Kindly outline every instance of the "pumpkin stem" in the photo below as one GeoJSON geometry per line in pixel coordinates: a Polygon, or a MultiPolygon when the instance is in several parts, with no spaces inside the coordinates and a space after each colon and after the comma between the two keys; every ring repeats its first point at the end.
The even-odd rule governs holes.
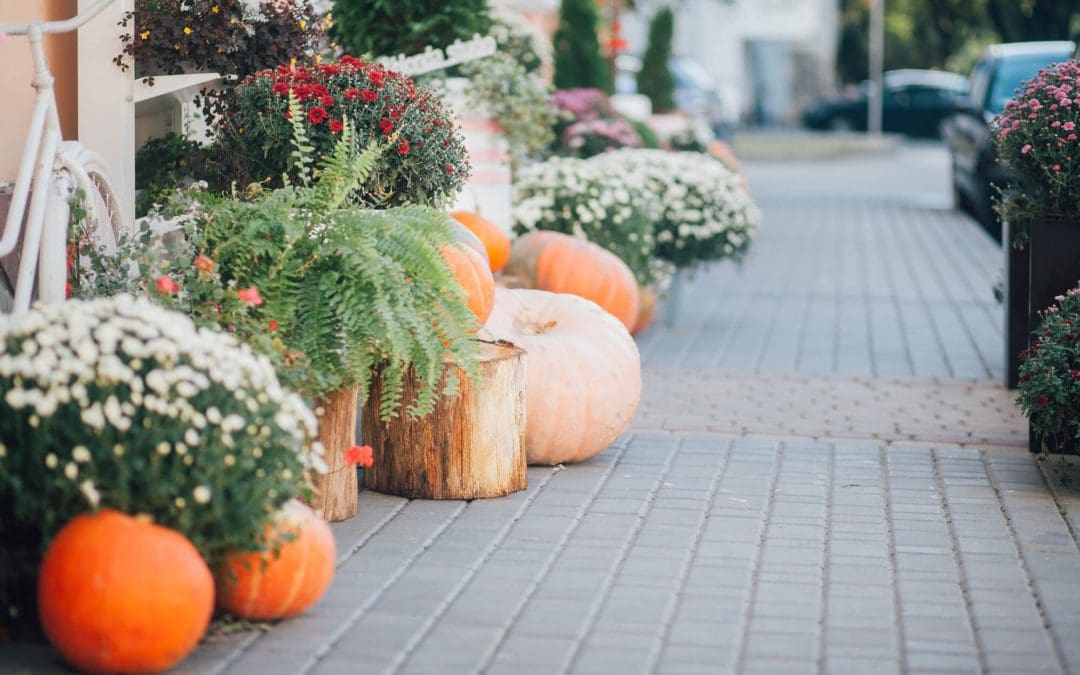
{"type": "Polygon", "coordinates": [[[525,332],[530,335],[540,335],[557,326],[557,320],[552,320],[543,325],[535,325],[527,327],[525,332]]]}

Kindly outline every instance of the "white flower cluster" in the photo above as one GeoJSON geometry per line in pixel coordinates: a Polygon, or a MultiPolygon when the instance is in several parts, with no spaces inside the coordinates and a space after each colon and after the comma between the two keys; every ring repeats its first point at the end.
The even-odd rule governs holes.
{"type": "Polygon", "coordinates": [[[605,170],[633,176],[644,182],[649,202],[655,207],[657,254],[680,267],[710,260],[734,256],[742,252],[753,237],[761,217],[760,211],[742,187],[738,175],[727,169],[721,162],[706,154],[694,152],[672,152],[644,149],[623,149],[596,156],[588,161],[605,170]]]}
{"type": "MultiPolygon", "coordinates": [[[[239,433],[267,440],[274,431],[265,423],[257,426],[249,421],[261,409],[277,409],[271,423],[307,450],[298,455],[302,466],[325,472],[321,446],[313,441],[317,431],[317,419],[299,396],[282,388],[270,361],[227,335],[195,327],[189,318],[157,306],[145,298],[121,296],[44,306],[0,324],[0,391],[4,391],[3,402],[13,410],[30,410],[29,423],[35,427],[71,403],[79,408],[81,421],[97,435],[111,427],[110,437],[125,437],[141,409],[178,422],[179,441],[158,443],[157,453],[185,455],[210,435],[227,448],[239,433]],[[234,412],[224,415],[216,405],[207,405],[204,393],[211,391],[239,403],[249,416],[234,412]]],[[[73,457],[77,463],[89,455],[84,446],[75,447],[73,457]]],[[[112,450],[121,457],[125,448],[118,443],[112,450]]],[[[76,466],[66,472],[78,476],[76,466]]],[[[196,501],[208,493],[199,492],[196,501]]]]}
{"type": "Polygon", "coordinates": [[[554,157],[549,160],[524,167],[515,175],[513,216],[516,230],[520,233],[538,229],[559,231],[592,241],[612,251],[628,265],[642,284],[656,282],[657,267],[654,263],[655,243],[647,185],[640,174],[612,170],[603,164],[576,158],[554,157]]]}

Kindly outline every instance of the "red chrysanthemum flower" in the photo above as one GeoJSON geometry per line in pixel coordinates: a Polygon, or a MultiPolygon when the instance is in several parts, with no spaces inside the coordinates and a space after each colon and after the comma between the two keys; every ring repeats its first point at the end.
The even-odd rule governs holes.
{"type": "Polygon", "coordinates": [[[384,118],[379,121],[380,128],[384,134],[389,135],[392,131],[394,127],[393,123],[388,119],[384,118]]]}
{"type": "Polygon", "coordinates": [[[364,101],[369,103],[378,100],[379,96],[376,92],[370,89],[365,89],[360,92],[360,95],[364,101]]]}
{"type": "Polygon", "coordinates": [[[372,85],[379,89],[382,85],[384,80],[384,75],[383,71],[373,69],[367,73],[367,77],[368,81],[372,83],[372,85]]]}
{"type": "Polygon", "coordinates": [[[278,323],[277,321],[272,319],[269,323],[268,325],[269,329],[271,332],[275,332],[278,328],[278,323]]]}
{"type": "Polygon", "coordinates": [[[1048,407],[1049,402],[1049,398],[1045,395],[1041,395],[1036,398],[1035,402],[1038,407],[1043,408],[1048,407]]]}
{"type": "Polygon", "coordinates": [[[344,91],[344,97],[348,100],[355,100],[361,96],[360,91],[355,88],[349,88],[344,91]]]}
{"type": "Polygon", "coordinates": [[[235,292],[237,296],[242,302],[254,306],[262,305],[263,301],[256,286],[252,286],[246,289],[241,289],[235,292]]]}
{"type": "Polygon", "coordinates": [[[328,113],[323,107],[315,107],[308,110],[308,118],[312,124],[319,124],[326,120],[328,113]]]}
{"type": "Polygon", "coordinates": [[[345,460],[347,464],[354,465],[359,465],[365,468],[370,468],[373,463],[373,452],[371,447],[367,445],[360,446],[354,445],[345,452],[345,460]]]}
{"type": "Polygon", "coordinates": [[[329,130],[333,133],[337,134],[342,132],[344,128],[344,125],[342,121],[337,119],[333,119],[329,124],[329,130]]]}
{"type": "Polygon", "coordinates": [[[163,275],[156,278],[155,285],[157,292],[163,295],[171,295],[177,293],[180,289],[179,285],[169,277],[165,275],[163,275]]]}
{"type": "Polygon", "coordinates": [[[288,82],[280,81],[272,84],[272,92],[277,95],[288,95],[290,88],[288,82]]]}
{"type": "Polygon", "coordinates": [[[334,106],[335,102],[334,98],[330,94],[326,94],[321,97],[321,103],[324,108],[329,108],[334,106]]]}
{"type": "Polygon", "coordinates": [[[403,156],[408,154],[410,150],[410,146],[408,140],[402,140],[397,147],[397,152],[403,156]]]}

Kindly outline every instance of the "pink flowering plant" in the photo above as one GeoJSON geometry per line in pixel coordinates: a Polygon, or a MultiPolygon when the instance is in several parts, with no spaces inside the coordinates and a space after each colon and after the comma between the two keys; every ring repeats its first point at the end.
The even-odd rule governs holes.
{"type": "Polygon", "coordinates": [[[406,204],[441,206],[451,203],[466,181],[470,170],[461,136],[449,112],[431,90],[398,73],[345,55],[335,62],[283,66],[258,72],[237,86],[221,118],[213,160],[216,186],[227,190],[230,184],[260,183],[272,188],[282,186],[286,175],[292,183],[297,180],[290,109],[290,94],[299,101],[306,137],[317,171],[336,146],[348,120],[354,132],[357,149],[373,141],[389,144],[360,192],[364,203],[387,207],[406,204]]]}
{"type": "Polygon", "coordinates": [[[1020,369],[1020,386],[1017,403],[1028,418],[1045,451],[1063,451],[1071,448],[1073,452],[1080,451],[1080,288],[1075,288],[1056,298],[1057,302],[1044,312],[1043,321],[1031,341],[1031,347],[1022,354],[1024,360],[1020,369]]]}
{"type": "Polygon", "coordinates": [[[1005,196],[1002,206],[1003,217],[1010,222],[1019,223],[1035,218],[1052,218],[1071,219],[1080,218],[1080,192],[1076,188],[1080,173],[1080,62],[1073,60],[1048,67],[1024,84],[993,122],[997,152],[1001,162],[1016,182],[1005,196]]]}
{"type": "Polygon", "coordinates": [[[562,119],[556,126],[557,141],[556,153],[560,155],[583,158],[594,156],[613,149],[642,147],[644,143],[640,134],[631,122],[613,109],[606,94],[599,89],[577,88],[556,91],[553,98],[554,105],[562,112],[562,119]]]}

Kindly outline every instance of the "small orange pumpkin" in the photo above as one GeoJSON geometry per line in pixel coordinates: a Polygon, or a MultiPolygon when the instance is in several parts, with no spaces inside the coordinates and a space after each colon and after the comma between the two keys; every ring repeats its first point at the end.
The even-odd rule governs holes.
{"type": "Polygon", "coordinates": [[[180,662],[194,649],[209,624],[214,604],[214,584],[211,572],[192,543],[177,531],[150,524],[108,508],[96,513],[77,516],[60,530],[46,553],[40,569],[38,588],[38,604],[42,627],[54,647],[66,661],[82,671],[139,673],[165,670],[180,662]]]}
{"type": "Polygon", "coordinates": [[[650,325],[654,318],[658,305],[658,299],[656,294],[652,289],[642,286],[639,290],[639,313],[633,329],[631,330],[631,334],[636,335],[643,331],[650,325]]]}
{"type": "Polygon", "coordinates": [[[628,330],[633,329],[638,319],[639,307],[639,294],[638,285],[630,269],[614,254],[594,243],[564,234],[550,231],[534,231],[515,240],[504,274],[523,278],[530,288],[580,296],[596,303],[620,320],[628,330]]]}
{"type": "Polygon", "coordinates": [[[466,227],[479,238],[486,250],[489,259],[491,271],[496,273],[503,269],[510,257],[511,245],[509,237],[495,224],[474,213],[463,211],[455,211],[449,215],[466,227]]]}
{"type": "Polygon", "coordinates": [[[594,303],[574,295],[500,288],[496,292],[496,308],[484,329],[492,338],[510,341],[526,351],[526,416],[525,443],[528,463],[549,465],[582,461],[603,451],[628,429],[639,404],[642,387],[640,357],[635,343],[625,327],[614,317],[594,303]]]}
{"type": "Polygon", "coordinates": [[[279,548],[276,556],[273,551],[241,553],[229,556],[217,571],[217,601],[219,607],[238,617],[253,620],[268,620],[286,618],[302,613],[322,597],[332,580],[336,562],[336,549],[333,535],[327,523],[308,507],[295,500],[289,500],[266,531],[268,543],[279,548]]]}
{"type": "Polygon", "coordinates": [[[486,321],[494,305],[494,279],[486,259],[470,247],[463,245],[447,245],[440,248],[444,260],[465,293],[468,306],[481,325],[486,321]]]}

